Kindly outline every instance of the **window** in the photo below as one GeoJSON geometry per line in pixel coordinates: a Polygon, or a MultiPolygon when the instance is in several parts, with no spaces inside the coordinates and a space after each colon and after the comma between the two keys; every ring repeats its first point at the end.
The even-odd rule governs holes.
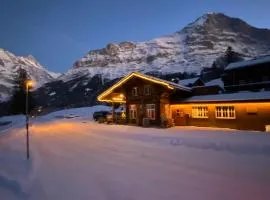
{"type": "Polygon", "coordinates": [[[146,114],[147,118],[152,119],[150,120],[155,120],[155,104],[146,104],[146,114]]]}
{"type": "Polygon", "coordinates": [[[151,95],[151,86],[149,85],[145,85],[144,88],[144,95],[151,95]]]}
{"type": "Polygon", "coordinates": [[[192,107],[192,118],[208,118],[208,107],[204,106],[195,106],[197,107],[192,107]]]}
{"type": "Polygon", "coordinates": [[[235,110],[234,106],[217,106],[216,109],[216,118],[221,119],[234,119],[236,118],[235,111],[235,110]]]}
{"type": "Polygon", "coordinates": [[[132,90],[132,96],[138,96],[138,87],[133,87],[132,90]]]}
{"type": "Polygon", "coordinates": [[[179,117],[180,117],[180,110],[178,108],[176,111],[176,116],[179,117]]]}
{"type": "Polygon", "coordinates": [[[129,118],[132,119],[136,119],[137,115],[137,108],[135,104],[133,104],[129,106],[129,118]]]}

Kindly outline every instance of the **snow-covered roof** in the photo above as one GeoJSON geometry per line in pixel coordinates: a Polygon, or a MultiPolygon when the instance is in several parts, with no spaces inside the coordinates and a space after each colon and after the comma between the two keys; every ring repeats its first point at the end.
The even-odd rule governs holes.
{"type": "Polygon", "coordinates": [[[179,80],[178,84],[185,86],[192,85],[201,78],[199,77],[194,77],[196,78],[191,78],[187,79],[179,80]]]}
{"type": "Polygon", "coordinates": [[[133,72],[133,73],[143,76],[148,77],[150,79],[156,80],[162,82],[169,84],[169,85],[174,87],[174,88],[183,90],[187,91],[191,91],[191,88],[187,87],[184,85],[177,83],[173,82],[158,78],[148,75],[137,72],[133,72]]]}
{"type": "Polygon", "coordinates": [[[220,102],[224,101],[228,102],[233,101],[241,101],[260,100],[270,100],[270,91],[264,91],[262,92],[244,92],[232,93],[228,93],[212,95],[207,95],[193,96],[189,98],[181,100],[183,101],[181,102],[213,102],[220,101],[220,102]]]}
{"type": "Polygon", "coordinates": [[[216,86],[217,85],[221,87],[222,88],[224,88],[224,84],[222,80],[220,79],[222,78],[217,78],[219,79],[215,79],[205,83],[205,86],[216,86]]]}
{"type": "Polygon", "coordinates": [[[260,57],[250,60],[248,60],[237,62],[232,63],[228,65],[225,69],[225,70],[229,70],[239,68],[251,66],[265,63],[270,63],[270,55],[266,56],[260,57]]]}

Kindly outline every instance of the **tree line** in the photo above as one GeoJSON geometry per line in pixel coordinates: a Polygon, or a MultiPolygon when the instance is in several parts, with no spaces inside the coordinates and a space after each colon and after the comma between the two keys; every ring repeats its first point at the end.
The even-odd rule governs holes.
{"type": "MultiPolygon", "coordinates": [[[[30,77],[25,69],[21,68],[19,68],[16,73],[14,80],[13,93],[11,99],[10,113],[15,115],[16,114],[26,114],[26,88],[26,83],[30,78],[30,77]]],[[[35,106],[35,101],[32,94],[31,90],[29,90],[28,97],[28,110],[30,114],[33,110],[35,106]]]]}

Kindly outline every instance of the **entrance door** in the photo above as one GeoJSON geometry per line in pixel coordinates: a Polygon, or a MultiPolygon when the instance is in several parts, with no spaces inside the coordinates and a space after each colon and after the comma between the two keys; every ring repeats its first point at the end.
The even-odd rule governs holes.
{"type": "Polygon", "coordinates": [[[131,104],[129,107],[129,117],[130,123],[132,123],[136,124],[137,122],[138,117],[137,114],[137,105],[135,104],[131,104]]]}
{"type": "Polygon", "coordinates": [[[182,111],[178,109],[176,111],[175,109],[174,118],[174,122],[176,126],[183,126],[187,125],[187,119],[188,121],[187,116],[183,111],[182,111]]]}

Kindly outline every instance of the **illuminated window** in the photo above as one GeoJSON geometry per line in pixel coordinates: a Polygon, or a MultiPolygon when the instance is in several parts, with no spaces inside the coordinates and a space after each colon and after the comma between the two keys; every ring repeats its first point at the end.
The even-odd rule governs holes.
{"type": "Polygon", "coordinates": [[[138,87],[133,87],[132,90],[132,96],[138,96],[138,87]]]}
{"type": "Polygon", "coordinates": [[[204,106],[194,106],[196,107],[192,107],[192,118],[208,118],[208,107],[204,106]]]}
{"type": "Polygon", "coordinates": [[[132,119],[136,119],[137,115],[137,108],[135,104],[133,104],[129,106],[129,118],[132,119]]]}
{"type": "Polygon", "coordinates": [[[216,106],[216,118],[221,119],[235,119],[236,117],[235,110],[234,106],[216,106]]]}
{"type": "Polygon", "coordinates": [[[144,95],[151,95],[151,86],[149,85],[145,85],[144,88],[144,95]]]}
{"type": "Polygon", "coordinates": [[[152,120],[155,120],[155,113],[156,115],[155,110],[155,104],[146,104],[146,117],[152,120]]]}

